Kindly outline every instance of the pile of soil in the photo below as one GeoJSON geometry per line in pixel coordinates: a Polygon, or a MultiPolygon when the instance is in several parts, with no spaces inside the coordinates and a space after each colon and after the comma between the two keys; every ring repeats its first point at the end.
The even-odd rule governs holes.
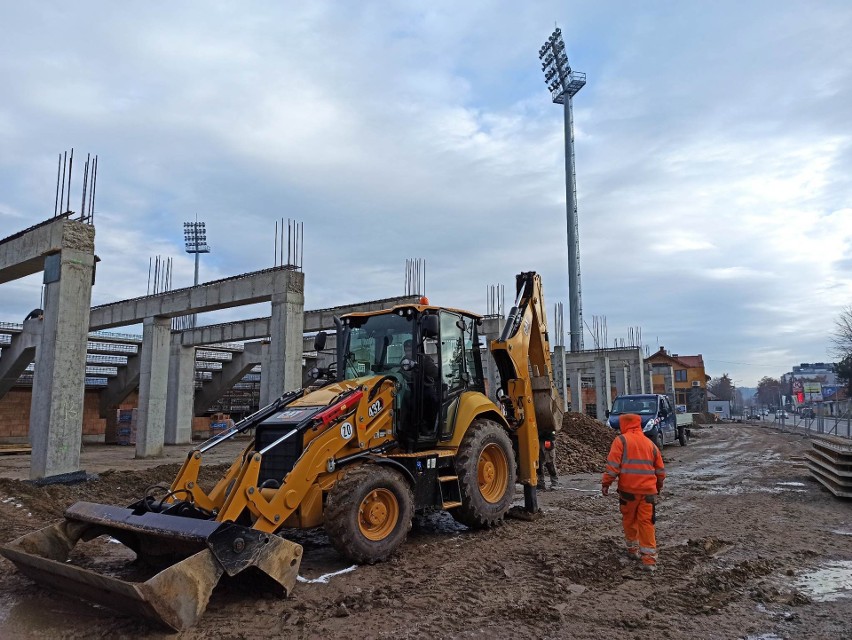
{"type": "MultiPolygon", "coordinates": [[[[69,485],[58,484],[38,486],[31,482],[0,478],[0,542],[6,542],[39,528],[60,520],[68,507],[79,500],[121,506],[126,506],[141,499],[152,485],[170,485],[180,469],[179,464],[168,464],[144,470],[130,471],[110,470],[94,476],[87,481],[69,485]]],[[[202,487],[209,490],[227,469],[227,465],[202,466],[199,480],[202,487]]],[[[161,491],[155,497],[163,497],[161,491]]]]}
{"type": "Polygon", "coordinates": [[[557,434],[556,458],[558,471],[563,474],[594,472],[602,472],[612,442],[616,435],[615,431],[587,415],[579,413],[566,413],[563,419],[562,428],[557,434]]]}

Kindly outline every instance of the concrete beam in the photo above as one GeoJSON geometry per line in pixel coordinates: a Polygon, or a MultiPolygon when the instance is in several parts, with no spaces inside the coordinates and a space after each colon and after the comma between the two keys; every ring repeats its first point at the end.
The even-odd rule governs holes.
{"type": "Polygon", "coordinates": [[[29,364],[34,361],[37,348],[41,341],[42,337],[43,322],[41,318],[25,320],[23,331],[17,334],[13,334],[10,345],[3,348],[0,358],[0,399],[4,396],[16,383],[21,374],[25,371],[29,364]]]}
{"type": "Polygon", "coordinates": [[[269,301],[277,294],[283,292],[290,280],[289,274],[298,273],[284,267],[276,267],[200,285],[95,307],[91,309],[90,330],[100,330],[143,322],[147,318],[157,317],[170,318],[269,301]]]}
{"type": "Polygon", "coordinates": [[[65,247],[85,250],[87,244],[79,247],[75,237],[76,227],[83,224],[64,217],[47,220],[21,232],[0,240],[0,284],[28,276],[44,270],[44,256],[61,251],[65,247]]]}
{"type": "MultiPolygon", "coordinates": [[[[172,338],[173,344],[178,343],[184,346],[198,346],[230,342],[257,340],[271,336],[271,317],[263,317],[239,321],[203,326],[174,333],[172,338]]],[[[347,305],[325,309],[304,312],[305,332],[327,331],[336,329],[332,318],[348,313],[380,310],[403,304],[417,301],[417,296],[400,296],[385,299],[347,305]]]]}

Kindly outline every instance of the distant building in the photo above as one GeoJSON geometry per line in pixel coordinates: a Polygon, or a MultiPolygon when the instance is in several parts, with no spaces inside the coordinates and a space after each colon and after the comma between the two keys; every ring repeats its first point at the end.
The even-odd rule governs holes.
{"type": "Polygon", "coordinates": [[[663,346],[658,351],[645,360],[651,365],[653,392],[673,395],[674,405],[682,405],[686,407],[687,412],[695,413],[707,411],[707,383],[710,379],[705,372],[702,354],[686,356],[668,353],[663,346]]]}
{"type": "Polygon", "coordinates": [[[845,385],[838,381],[835,369],[835,363],[819,363],[803,363],[792,367],[792,371],[781,376],[782,389],[790,398],[788,405],[794,406],[816,402],[832,402],[846,399],[845,385]]]}

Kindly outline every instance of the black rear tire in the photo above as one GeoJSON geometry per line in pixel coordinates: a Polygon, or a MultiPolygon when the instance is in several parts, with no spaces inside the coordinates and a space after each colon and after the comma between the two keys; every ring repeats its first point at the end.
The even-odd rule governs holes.
{"type": "Polygon", "coordinates": [[[687,446],[689,438],[688,431],[686,427],[680,427],[679,430],[679,435],[678,439],[681,446],[683,447],[687,446]]]}
{"type": "Polygon", "coordinates": [[[512,505],[514,498],[516,475],[515,457],[511,441],[505,429],[496,422],[486,419],[477,419],[471,424],[460,445],[456,457],[456,467],[461,494],[462,505],[449,511],[458,522],[472,528],[489,528],[499,523],[512,505]]]}
{"type": "Polygon", "coordinates": [[[341,555],[359,564],[372,564],[386,559],[403,544],[412,525],[414,498],[410,485],[399,472],[379,464],[359,464],[346,468],[328,495],[324,516],[325,530],[332,544],[341,555]],[[377,509],[377,521],[371,522],[364,510],[377,509]],[[386,518],[382,522],[382,511],[386,518]]]}

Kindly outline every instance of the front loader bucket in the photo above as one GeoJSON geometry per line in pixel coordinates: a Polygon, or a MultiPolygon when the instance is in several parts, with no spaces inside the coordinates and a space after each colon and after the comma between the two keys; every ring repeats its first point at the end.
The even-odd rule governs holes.
{"type": "Polygon", "coordinates": [[[176,630],[183,630],[193,625],[205,610],[212,592],[223,573],[233,576],[250,567],[254,567],[269,576],[289,595],[296,581],[302,552],[301,546],[274,535],[232,524],[154,513],[136,514],[133,510],[84,502],[73,505],[66,513],[66,520],[24,536],[0,548],[0,553],[13,562],[20,571],[43,586],[135,616],[147,618],[176,630]],[[162,561],[177,556],[184,557],[143,582],[131,582],[75,566],[67,562],[71,551],[79,540],[90,540],[100,535],[113,536],[135,551],[141,559],[162,561]]]}

